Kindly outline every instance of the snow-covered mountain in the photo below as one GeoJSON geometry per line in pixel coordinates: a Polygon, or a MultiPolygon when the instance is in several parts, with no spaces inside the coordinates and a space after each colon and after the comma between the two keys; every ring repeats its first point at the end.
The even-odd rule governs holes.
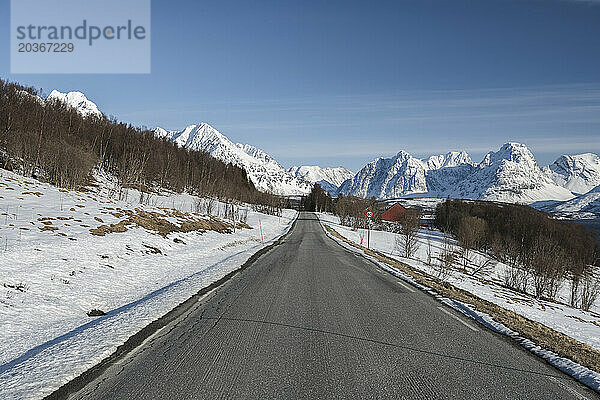
{"type": "Polygon", "coordinates": [[[513,202],[529,203],[544,200],[565,200],[573,198],[573,194],[569,190],[557,185],[542,172],[530,150],[524,144],[514,143],[506,143],[496,152],[489,152],[481,163],[477,166],[477,170],[459,183],[453,191],[457,197],[513,202]]]}
{"type": "Polygon", "coordinates": [[[75,109],[84,116],[93,115],[100,117],[102,114],[99,110],[96,104],[89,100],[87,98],[83,93],[75,91],[76,92],[62,93],[54,89],[46,99],[46,101],[57,100],[67,104],[75,109]]]}
{"type": "Polygon", "coordinates": [[[586,153],[577,155],[564,155],[560,157],[552,164],[544,168],[544,173],[558,185],[578,194],[583,194],[588,192],[600,184],[600,157],[592,153],[586,153]]]}
{"type": "Polygon", "coordinates": [[[287,171],[295,176],[310,182],[319,184],[323,189],[330,193],[335,194],[338,190],[340,185],[345,181],[353,177],[354,173],[346,168],[341,166],[339,167],[328,167],[324,168],[317,166],[294,166],[287,171]]]}
{"type": "Polygon", "coordinates": [[[455,180],[464,178],[473,168],[473,162],[465,152],[450,152],[443,155],[433,156],[426,159],[418,159],[404,151],[391,158],[379,158],[368,164],[351,179],[343,183],[340,188],[340,193],[368,198],[372,197],[381,198],[395,198],[417,193],[442,192],[455,180]]]}
{"type": "Polygon", "coordinates": [[[287,171],[269,155],[256,147],[246,144],[234,143],[206,122],[198,124],[191,125],[180,131],[169,131],[159,127],[154,130],[155,134],[188,149],[207,152],[217,159],[233,164],[245,169],[250,179],[259,190],[281,195],[298,195],[307,194],[312,189],[312,183],[293,175],[287,171]]]}
{"type": "Polygon", "coordinates": [[[565,217],[572,218],[581,218],[585,219],[590,218],[600,218],[600,186],[598,186],[583,195],[580,195],[570,200],[547,205],[546,206],[542,205],[539,208],[545,211],[565,217]]]}
{"type": "Polygon", "coordinates": [[[418,159],[403,151],[391,158],[379,158],[368,164],[350,180],[340,186],[340,193],[362,197],[391,198],[413,196],[466,198],[528,203],[540,200],[566,200],[574,197],[570,191],[558,185],[542,172],[530,150],[524,145],[517,143],[507,143],[496,152],[489,152],[480,164],[475,164],[466,152],[450,152],[444,155],[434,156],[424,159],[418,159]]]}

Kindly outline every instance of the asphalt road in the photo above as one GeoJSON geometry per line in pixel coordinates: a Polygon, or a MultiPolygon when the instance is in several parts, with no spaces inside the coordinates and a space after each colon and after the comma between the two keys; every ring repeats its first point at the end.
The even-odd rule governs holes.
{"type": "Polygon", "coordinates": [[[410,399],[597,399],[595,393],[576,382],[504,337],[491,332],[379,269],[373,264],[343,248],[327,237],[313,214],[303,213],[285,240],[225,284],[207,295],[185,314],[147,339],[144,344],[110,367],[71,398],[84,399],[298,399],[378,399],[387,398],[410,399]]]}

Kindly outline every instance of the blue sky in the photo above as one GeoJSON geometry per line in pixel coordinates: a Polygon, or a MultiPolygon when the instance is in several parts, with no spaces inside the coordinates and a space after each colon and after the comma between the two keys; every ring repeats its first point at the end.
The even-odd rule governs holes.
{"type": "MultiPolygon", "coordinates": [[[[565,153],[600,152],[600,1],[525,0],[471,1],[430,0],[382,1],[160,1],[152,1],[152,73],[148,75],[11,75],[8,57],[0,57],[0,76],[49,91],[81,90],[107,114],[138,125],[178,129],[195,122],[207,121],[233,140],[260,146],[286,166],[297,164],[343,165],[356,170],[375,157],[393,155],[402,148],[420,157],[449,150],[467,150],[478,162],[484,153],[510,140],[528,144],[542,165],[565,153]]],[[[0,53],[9,55],[9,0],[0,0],[0,53]]]]}

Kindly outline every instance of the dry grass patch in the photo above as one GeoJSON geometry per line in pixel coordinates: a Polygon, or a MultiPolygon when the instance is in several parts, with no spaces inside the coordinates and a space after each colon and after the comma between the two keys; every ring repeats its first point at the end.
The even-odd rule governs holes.
{"type": "MultiPolygon", "coordinates": [[[[215,218],[205,219],[197,217],[192,214],[183,212],[176,210],[165,210],[164,214],[157,212],[144,210],[137,208],[134,210],[120,210],[122,213],[110,213],[114,216],[126,217],[118,223],[107,225],[102,225],[94,229],[90,229],[90,233],[97,236],[103,236],[109,233],[120,232],[124,232],[130,227],[141,227],[164,237],[171,233],[178,232],[182,233],[195,232],[215,231],[221,233],[231,233],[233,230],[233,225],[224,222],[215,218]],[[167,217],[177,219],[178,225],[166,219],[167,217]]],[[[236,227],[243,228],[250,228],[247,224],[237,224],[236,227]]]]}
{"type": "Polygon", "coordinates": [[[34,195],[38,197],[42,196],[44,195],[40,192],[32,192],[26,191],[21,194],[23,195],[34,195]]]}
{"type": "Polygon", "coordinates": [[[39,227],[40,231],[55,231],[59,229],[60,228],[52,226],[46,225],[42,227],[39,227]]]}
{"type": "Polygon", "coordinates": [[[328,225],[324,225],[326,230],[334,236],[373,257],[396,268],[411,277],[421,285],[431,288],[441,295],[468,304],[475,310],[488,314],[498,322],[517,332],[522,336],[533,341],[541,347],[554,352],[560,356],[570,359],[596,372],[600,372],[600,351],[595,349],[564,334],[556,331],[538,322],[531,320],[488,301],[484,300],[473,294],[413,268],[406,264],[375,251],[366,248],[348,240],[328,225]]]}

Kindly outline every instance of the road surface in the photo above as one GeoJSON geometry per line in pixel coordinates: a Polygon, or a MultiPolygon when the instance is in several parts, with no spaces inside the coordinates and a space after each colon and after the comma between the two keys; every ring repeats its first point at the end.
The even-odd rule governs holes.
{"type": "Polygon", "coordinates": [[[394,277],[380,270],[373,264],[343,248],[326,236],[314,214],[303,213],[285,240],[258,259],[254,264],[202,299],[188,312],[150,337],[141,345],[69,398],[80,399],[329,399],[593,399],[597,395],[504,337],[489,331],[394,277]]]}

